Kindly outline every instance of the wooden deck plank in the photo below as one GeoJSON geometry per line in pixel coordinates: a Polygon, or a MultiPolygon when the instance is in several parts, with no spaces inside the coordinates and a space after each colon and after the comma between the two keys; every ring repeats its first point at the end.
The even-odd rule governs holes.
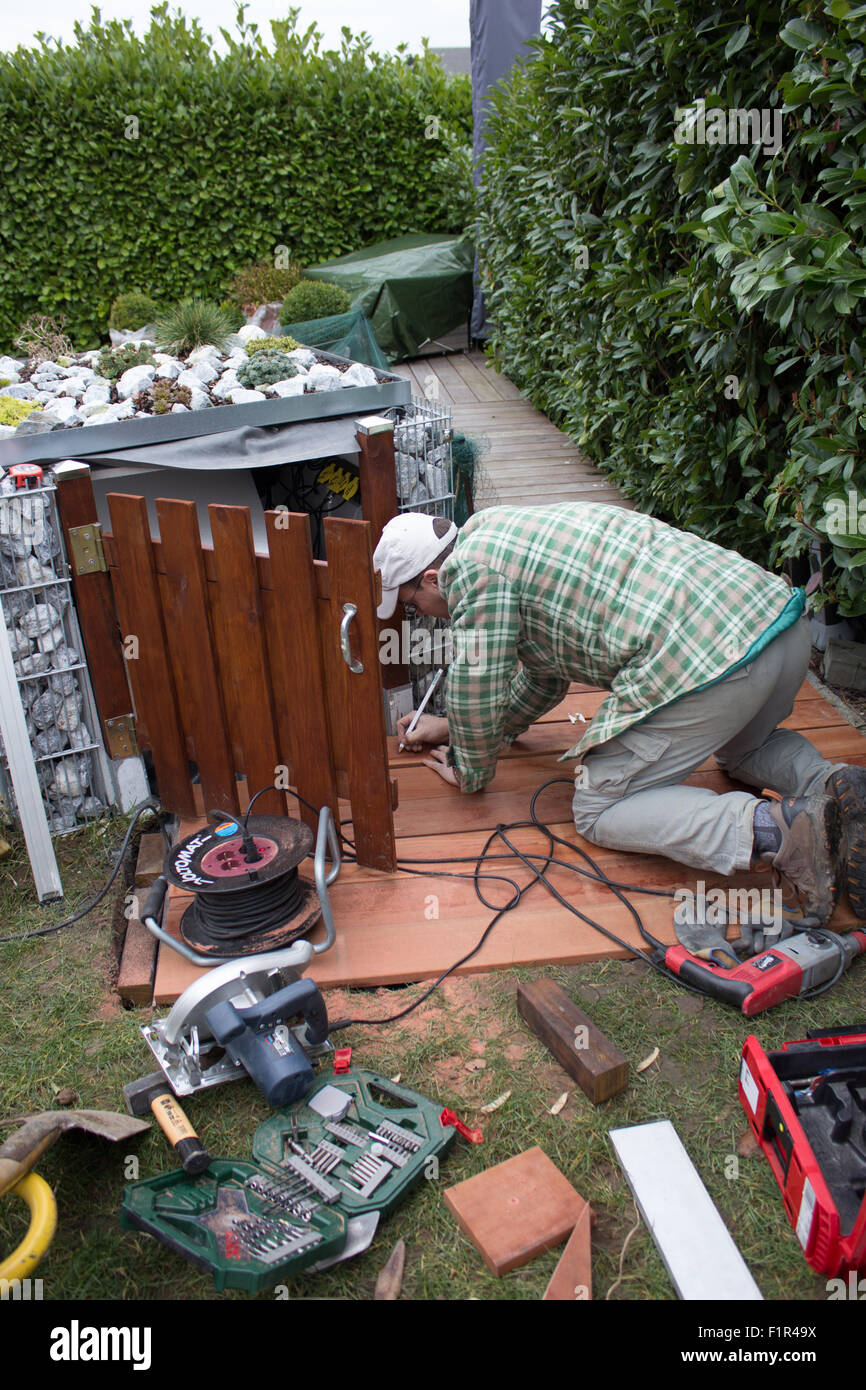
{"type": "MultiPolygon", "coordinates": [[[[461,797],[431,770],[389,745],[389,762],[399,784],[400,802],[394,818],[399,861],[419,872],[384,873],[346,861],[330,892],[338,936],[334,949],[315,959],[308,973],[323,986],[384,985],[432,978],[475,946],[494,912],[476,897],[467,857],[476,858],[496,825],[527,819],[532,794],[549,777],[563,777],[540,798],[537,814],[570,845],[582,847],[613,881],[673,891],[702,879],[708,885],[767,887],[767,878],[743,873],[730,878],[685,868],[663,857],[604,850],[578,838],[570,816],[572,764],[556,762],[556,751],[579,737],[579,726],[549,717],[531,729],[526,748],[502,758],[495,780],[477,796],[461,797]],[[444,878],[423,872],[426,858],[439,870],[469,876],[444,878]]],[[[563,965],[629,954],[573,915],[537,883],[530,886],[519,906],[500,919],[484,946],[458,973],[541,963],[563,965]]],[[[866,739],[806,683],[786,726],[802,729],[826,757],[866,765],[866,739]]],[[[549,878],[567,900],[632,946],[641,942],[629,910],[603,885],[564,867],[554,867],[549,878]]],[[[200,972],[176,955],[161,948],[155,988],[155,1003],[170,1003],[200,972]]],[[[518,859],[489,859],[483,868],[485,895],[491,903],[504,904],[512,890],[492,876],[500,872],[522,885],[532,885],[533,875],[518,859]]],[[[672,898],[631,894],[648,930],[662,941],[673,941],[672,898]]],[[[577,683],[561,706],[578,705],[589,717],[604,693],[577,683]]],[[[511,842],[527,854],[544,852],[547,842],[543,833],[530,827],[514,832],[511,842]]],[[[734,785],[709,761],[688,781],[722,791],[734,785]]],[[[185,904],[185,896],[172,892],[166,928],[173,934],[185,904]]],[[[831,925],[844,930],[855,923],[846,901],[841,904],[831,925]]],[[[508,853],[504,845],[493,843],[492,854],[508,853]]],[[[571,863],[585,869],[585,863],[574,853],[571,863]]],[[[557,855],[569,859],[568,850],[557,846],[557,855]]],[[[312,875],[309,860],[301,873],[312,875]]],[[[321,927],[310,939],[321,939],[321,927]]]]}
{"type": "Polygon", "coordinates": [[[494,403],[502,399],[499,394],[486,375],[464,354],[453,356],[452,363],[454,369],[471,389],[475,400],[480,404],[494,403]]]}

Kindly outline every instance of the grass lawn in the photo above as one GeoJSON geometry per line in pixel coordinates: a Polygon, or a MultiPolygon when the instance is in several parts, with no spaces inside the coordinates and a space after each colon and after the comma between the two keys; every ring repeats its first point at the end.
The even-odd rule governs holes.
{"type": "MultiPolygon", "coordinates": [[[[385,1027],[351,1029],[338,1040],[353,1047],[353,1063],[389,1075],[453,1108],[485,1137],[480,1147],[458,1139],[435,1181],[425,1181],[381,1227],[364,1256],[289,1285],[290,1298],[370,1300],[378,1273],[398,1237],[407,1245],[403,1297],[412,1300],[540,1300],[561,1252],[551,1251],[500,1279],[491,1275],[446,1208],[441,1189],[534,1145],[541,1146],[593,1208],[593,1297],[620,1300],[675,1300],[675,1291],[643,1223],[629,1241],[620,1274],[620,1255],[637,1214],[606,1133],[611,1128],[662,1118],[671,1119],[767,1300],[826,1300],[825,1280],[809,1270],[784,1212],[778,1188],[763,1155],[737,1154],[748,1128],[735,1088],[742,1042],[751,1030],[769,1050],[813,1027],[862,1021],[866,962],[859,962],[823,999],[782,1005],[751,1024],[724,1007],[671,986],[639,962],[608,961],[585,967],[524,969],[451,979],[409,1018],[385,1027]],[[632,1074],[625,1093],[594,1107],[522,1022],[515,1005],[516,983],[542,975],[554,977],[630,1060],[632,1074]],[[507,1090],[511,1097],[491,1115],[478,1109],[507,1090]],[[640,1075],[635,1067],[657,1046],[659,1059],[640,1075]],[[564,1090],[569,1100],[557,1116],[548,1111],[564,1090]]],[[[52,1107],[58,1089],[73,1087],[81,1107],[124,1111],[122,1085],[154,1068],[138,1030],[151,1011],[123,1009],[112,990],[125,886],[122,873],[108,899],[81,923],[50,937],[0,946],[0,1120],[52,1107]]],[[[119,1146],[78,1133],[64,1135],[36,1166],[56,1192],[58,1232],[38,1271],[47,1299],[168,1301],[215,1298],[211,1279],[148,1237],[122,1231],[117,1214],[134,1157],[142,1178],[176,1166],[156,1125],[138,1141],[119,1146]]],[[[56,842],[67,901],[49,908],[38,907],[21,838],[0,864],[3,936],[60,920],[94,895],[111,870],[126,824],[118,819],[56,842]]],[[[254,1128],[272,1113],[254,1085],[246,1080],[204,1092],[188,1101],[188,1112],[214,1156],[249,1158],[254,1128]]],[[[330,1016],[383,1016],[400,1010],[421,991],[414,988],[327,993],[330,1016]]],[[[27,1229],[24,1204],[8,1197],[0,1205],[0,1253],[9,1253],[27,1229]]]]}

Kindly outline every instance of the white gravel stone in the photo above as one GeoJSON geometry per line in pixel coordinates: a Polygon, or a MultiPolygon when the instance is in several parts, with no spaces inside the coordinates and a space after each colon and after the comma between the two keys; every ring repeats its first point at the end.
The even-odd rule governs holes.
{"type": "Polygon", "coordinates": [[[76,425],[81,423],[84,418],[79,409],[74,398],[62,397],[53,404],[50,413],[61,421],[66,426],[76,425]]]}
{"type": "Polygon", "coordinates": [[[308,369],[316,364],[316,354],[311,350],[304,347],[300,347],[290,351],[287,356],[301,368],[308,369]]]}
{"type": "Polygon", "coordinates": [[[298,396],[304,394],[307,377],[298,375],[273,384],[270,389],[279,397],[284,398],[298,396]]]}
{"type": "Polygon", "coordinates": [[[207,408],[212,404],[208,393],[204,390],[199,388],[191,387],[190,410],[199,410],[207,408]]]}
{"type": "Polygon", "coordinates": [[[158,364],[156,374],[156,379],[174,380],[180,377],[184,370],[183,365],[178,361],[174,359],[170,359],[158,364]]]}
{"type": "Polygon", "coordinates": [[[180,402],[176,402],[171,408],[170,413],[184,413],[189,411],[189,407],[180,402]]]}
{"type": "Polygon", "coordinates": [[[228,396],[230,392],[241,387],[236,371],[229,370],[222,373],[219,379],[213,386],[211,390],[212,395],[219,399],[224,399],[228,396]]]}
{"type": "Polygon", "coordinates": [[[182,375],[190,375],[196,377],[200,383],[209,383],[216,380],[219,376],[221,371],[221,365],[210,358],[197,362],[189,367],[188,372],[182,375]]]}
{"type": "Polygon", "coordinates": [[[194,366],[200,363],[204,363],[212,361],[220,362],[222,359],[222,355],[219,349],[213,344],[206,344],[194,350],[186,359],[190,366],[194,366]]]}
{"type": "Polygon", "coordinates": [[[342,374],[341,383],[343,387],[376,385],[376,374],[369,366],[355,362],[342,374]]]}
{"type": "Polygon", "coordinates": [[[240,387],[229,392],[229,398],[232,404],[243,404],[263,401],[267,399],[263,392],[255,390],[250,390],[240,387]]]}
{"type": "Polygon", "coordinates": [[[44,396],[45,393],[40,393],[34,386],[29,383],[22,383],[11,385],[0,389],[0,396],[23,400],[35,400],[40,394],[44,396]]]}
{"type": "Polygon", "coordinates": [[[109,408],[109,402],[107,398],[86,402],[79,407],[79,412],[84,418],[86,423],[96,423],[96,418],[107,412],[109,408]]]}
{"type": "Polygon", "coordinates": [[[318,364],[310,369],[307,379],[313,391],[324,391],[340,389],[342,376],[338,368],[325,364],[318,364]]]}
{"type": "Polygon", "coordinates": [[[12,382],[18,379],[22,363],[8,355],[2,355],[0,358],[0,377],[7,378],[12,382]]]}
{"type": "Polygon", "coordinates": [[[255,325],[250,324],[242,327],[238,332],[237,337],[241,342],[246,343],[254,339],[260,339],[269,336],[263,329],[255,325]]]}
{"type": "Polygon", "coordinates": [[[82,406],[87,406],[98,403],[107,405],[110,401],[110,383],[101,381],[101,379],[97,379],[86,388],[82,398],[82,406]]]}
{"type": "Polygon", "coordinates": [[[117,394],[125,400],[130,398],[151,385],[155,375],[155,366],[141,365],[129,369],[123,373],[117,384],[117,394]]]}

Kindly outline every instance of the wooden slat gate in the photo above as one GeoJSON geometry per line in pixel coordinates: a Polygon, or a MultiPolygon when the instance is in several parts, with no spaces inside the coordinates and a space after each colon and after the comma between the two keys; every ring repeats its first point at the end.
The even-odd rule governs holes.
{"type": "MultiPolygon", "coordinates": [[[[138,745],[151,751],[162,805],[183,817],[201,819],[202,810],[244,811],[243,778],[248,796],[274,784],[292,787],[313,807],[330,806],[339,827],[339,797],[349,800],[358,862],[384,871],[395,868],[393,809],[396,786],[389,780],[376,606],[379,587],[372,566],[371,522],[331,518],[324,521],[327,563],[313,560],[308,516],[283,512],[267,512],[268,556],[255,553],[249,510],[240,506],[210,505],[212,548],[201,545],[195,502],[158,500],[159,540],[152,540],[144,498],[113,493],[108,499],[112,530],[101,537],[107,571],[72,564],[78,612],[107,742],[114,723],[133,707],[138,745]],[[356,671],[351,671],[341,652],[340,631],[347,603],[357,608],[349,630],[356,671]]],[[[58,483],[58,503],[67,539],[97,518],[88,469],[84,466],[58,483]]],[[[298,816],[297,801],[281,789],[258,798],[256,811],[298,816]]],[[[301,805],[300,814],[315,829],[316,812],[301,805]]]]}

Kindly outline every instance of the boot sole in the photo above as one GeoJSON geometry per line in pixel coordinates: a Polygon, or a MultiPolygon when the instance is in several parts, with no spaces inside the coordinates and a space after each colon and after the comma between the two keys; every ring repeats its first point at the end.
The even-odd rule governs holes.
{"type": "Polygon", "coordinates": [[[859,920],[866,920],[866,769],[845,765],[828,778],[826,790],[838,807],[842,822],[843,853],[845,864],[845,880],[851,909],[859,920]]]}

